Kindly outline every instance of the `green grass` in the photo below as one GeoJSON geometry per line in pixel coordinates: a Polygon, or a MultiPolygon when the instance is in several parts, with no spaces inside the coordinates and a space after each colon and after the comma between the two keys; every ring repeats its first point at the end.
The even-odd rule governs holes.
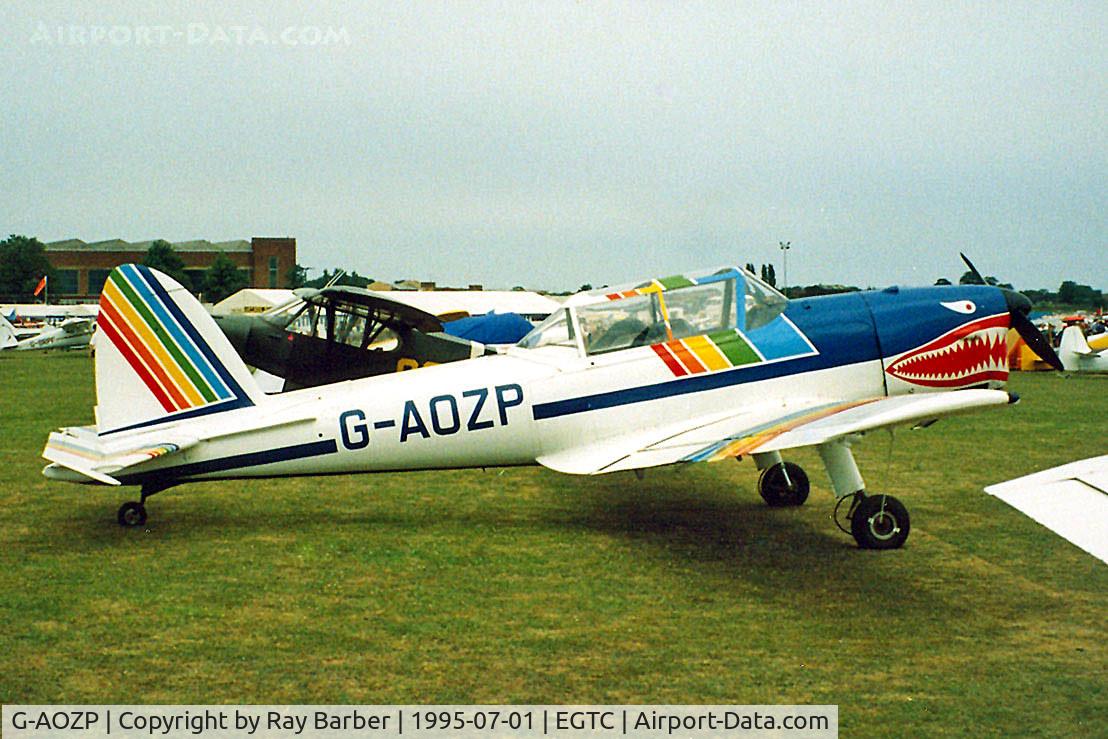
{"type": "Polygon", "coordinates": [[[150,500],[148,530],[122,530],[114,521],[117,506],[136,492],[52,483],[41,476],[40,450],[50,429],[90,422],[93,397],[91,364],[85,355],[0,355],[0,653],[0,698],[3,702],[322,703],[835,703],[844,735],[1091,735],[1105,730],[1108,568],[980,490],[983,485],[1105,451],[1108,379],[1016,374],[1011,384],[1026,400],[1017,406],[944,421],[925,431],[872,435],[857,451],[871,489],[896,493],[912,511],[912,534],[904,550],[861,552],[827,520],[832,496],[814,452],[790,455],[811,471],[813,496],[802,509],[769,510],[759,501],[752,462],[701,465],[587,479],[563,476],[537,468],[200,484],[170,490],[150,500]]]}

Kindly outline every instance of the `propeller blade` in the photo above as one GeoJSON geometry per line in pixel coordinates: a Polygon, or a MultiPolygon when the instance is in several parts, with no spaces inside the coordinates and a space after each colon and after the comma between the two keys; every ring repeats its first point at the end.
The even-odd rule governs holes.
{"type": "Polygon", "coordinates": [[[1010,318],[1010,324],[1037,355],[1057,370],[1062,371],[1064,367],[1048,339],[1034,325],[1028,318],[1032,304],[1030,300],[1023,294],[1013,290],[1002,289],[1006,304],[1009,310],[1010,318]]]}
{"type": "Polygon", "coordinates": [[[1063,371],[1062,362],[1046,337],[1039,331],[1025,314],[1017,311],[1011,311],[1011,325],[1023,339],[1032,351],[1056,370],[1063,371]]]}
{"type": "MultiPolygon", "coordinates": [[[[1014,290],[1002,289],[1011,318],[1010,325],[1036,354],[1056,370],[1063,371],[1063,366],[1061,361],[1048,339],[1033,324],[1028,317],[1032,306],[1031,301],[1021,293],[1014,290]]],[[[960,256],[974,277],[983,285],[989,284],[966,255],[960,252],[960,256]]]]}
{"type": "Polygon", "coordinates": [[[960,252],[960,256],[967,266],[969,270],[977,279],[979,284],[984,285],[988,284],[982,274],[977,269],[965,254],[960,252]]]}

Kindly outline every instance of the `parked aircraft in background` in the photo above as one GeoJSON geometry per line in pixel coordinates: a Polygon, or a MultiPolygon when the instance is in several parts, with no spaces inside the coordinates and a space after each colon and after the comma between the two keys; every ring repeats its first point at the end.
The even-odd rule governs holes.
{"type": "Polygon", "coordinates": [[[815,445],[846,517],[842,523],[862,548],[899,548],[909,535],[909,513],[893,495],[868,493],[850,447],[866,431],[905,424],[927,426],[940,417],[1015,401],[1003,388],[1007,377],[1005,335],[1012,324],[1038,349],[1046,343],[1026,318],[1031,303],[1019,293],[982,285],[880,290],[790,301],[747,271],[726,267],[578,294],[506,353],[265,396],[223,333],[198,303],[171,278],[143,266],[125,265],[111,273],[101,298],[101,332],[96,354],[97,425],[52,432],[43,453],[51,480],[141,486],[141,497],[120,507],[118,521],[127,526],[146,524],[145,499],[169,487],[196,480],[541,464],[556,471],[587,475],[752,455],[760,470],[759,492],[770,505],[801,505],[809,495],[808,477],[799,466],[782,460],[781,451],[815,445]]]}
{"type": "Polygon", "coordinates": [[[95,318],[75,317],[65,320],[57,326],[43,328],[32,336],[15,341],[15,331],[6,320],[0,317],[0,349],[19,351],[77,349],[88,347],[95,331],[96,323],[95,318]]]}
{"type": "Polygon", "coordinates": [[[14,327],[4,316],[0,315],[0,350],[11,348],[18,344],[19,338],[14,327]]]}
{"type": "Polygon", "coordinates": [[[16,324],[20,321],[29,321],[55,325],[67,319],[76,317],[85,318],[96,318],[98,308],[96,304],[61,304],[27,303],[25,304],[6,304],[0,307],[0,314],[6,316],[11,323],[16,324]]]}
{"type": "Polygon", "coordinates": [[[215,321],[247,364],[284,380],[282,389],[286,391],[462,360],[494,352],[483,345],[443,334],[439,319],[418,309],[356,287],[336,286],[321,289],[303,288],[297,290],[297,299],[260,315],[215,315],[215,321]]]}
{"type": "Polygon", "coordinates": [[[482,315],[462,317],[448,322],[444,321],[443,331],[452,336],[489,345],[502,345],[515,344],[534,328],[533,324],[518,313],[499,313],[493,312],[482,315]]]}
{"type": "Polygon", "coordinates": [[[1089,344],[1080,326],[1074,325],[1068,325],[1062,332],[1058,353],[1060,359],[1065,370],[1072,372],[1108,372],[1108,348],[1092,349],[1089,344]]]}

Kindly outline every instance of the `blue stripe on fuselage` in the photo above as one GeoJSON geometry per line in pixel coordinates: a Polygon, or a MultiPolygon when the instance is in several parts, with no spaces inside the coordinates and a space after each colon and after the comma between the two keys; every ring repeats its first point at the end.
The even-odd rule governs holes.
{"type": "Polygon", "coordinates": [[[181,480],[203,474],[236,470],[267,464],[337,453],[337,442],[333,439],[320,441],[252,452],[196,462],[134,475],[118,476],[119,480],[125,484],[137,484],[151,481],[162,482],[169,480],[181,480]]]}

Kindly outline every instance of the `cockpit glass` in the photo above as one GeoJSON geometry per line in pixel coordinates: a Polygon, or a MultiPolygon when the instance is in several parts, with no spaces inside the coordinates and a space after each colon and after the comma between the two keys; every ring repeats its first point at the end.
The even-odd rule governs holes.
{"type": "Polygon", "coordinates": [[[585,346],[587,354],[598,354],[736,328],[736,278],[715,280],[659,292],[649,292],[603,303],[583,305],[577,309],[578,321],[585,339],[585,346]]]}
{"type": "Polygon", "coordinates": [[[586,354],[594,355],[723,331],[750,331],[770,323],[784,311],[788,299],[744,270],[725,268],[716,271],[649,282],[627,291],[620,288],[610,296],[615,299],[587,302],[553,314],[518,343],[524,349],[553,345],[572,347],[576,345],[569,310],[574,311],[586,354]]]}
{"type": "Polygon", "coordinates": [[[335,301],[328,304],[306,302],[282,313],[274,314],[277,322],[285,321],[283,326],[288,332],[309,336],[364,349],[392,350],[398,346],[400,339],[396,331],[382,319],[380,314],[358,303],[335,301]]]}
{"type": "Polygon", "coordinates": [[[664,323],[657,292],[620,299],[610,302],[580,306],[576,311],[588,354],[599,354],[639,346],[644,346],[665,340],[666,336],[664,323]]]}
{"type": "Polygon", "coordinates": [[[749,331],[758,328],[771,322],[783,312],[787,304],[787,298],[775,290],[748,276],[746,280],[746,303],[745,330],[749,331]]]}
{"type": "Polygon", "coordinates": [[[518,346],[525,348],[532,349],[544,346],[563,346],[572,347],[576,346],[572,325],[568,318],[568,311],[564,309],[554,312],[538,326],[533,329],[518,342],[518,346]]]}
{"type": "Polygon", "coordinates": [[[735,304],[734,300],[735,280],[724,280],[673,290],[665,293],[664,298],[669,317],[670,327],[674,339],[728,329],[735,328],[735,304]]]}
{"type": "Polygon", "coordinates": [[[324,332],[323,322],[320,316],[321,311],[318,305],[307,303],[298,304],[292,304],[289,309],[282,312],[273,314],[267,319],[282,326],[287,332],[310,336],[321,336],[324,332]]]}

